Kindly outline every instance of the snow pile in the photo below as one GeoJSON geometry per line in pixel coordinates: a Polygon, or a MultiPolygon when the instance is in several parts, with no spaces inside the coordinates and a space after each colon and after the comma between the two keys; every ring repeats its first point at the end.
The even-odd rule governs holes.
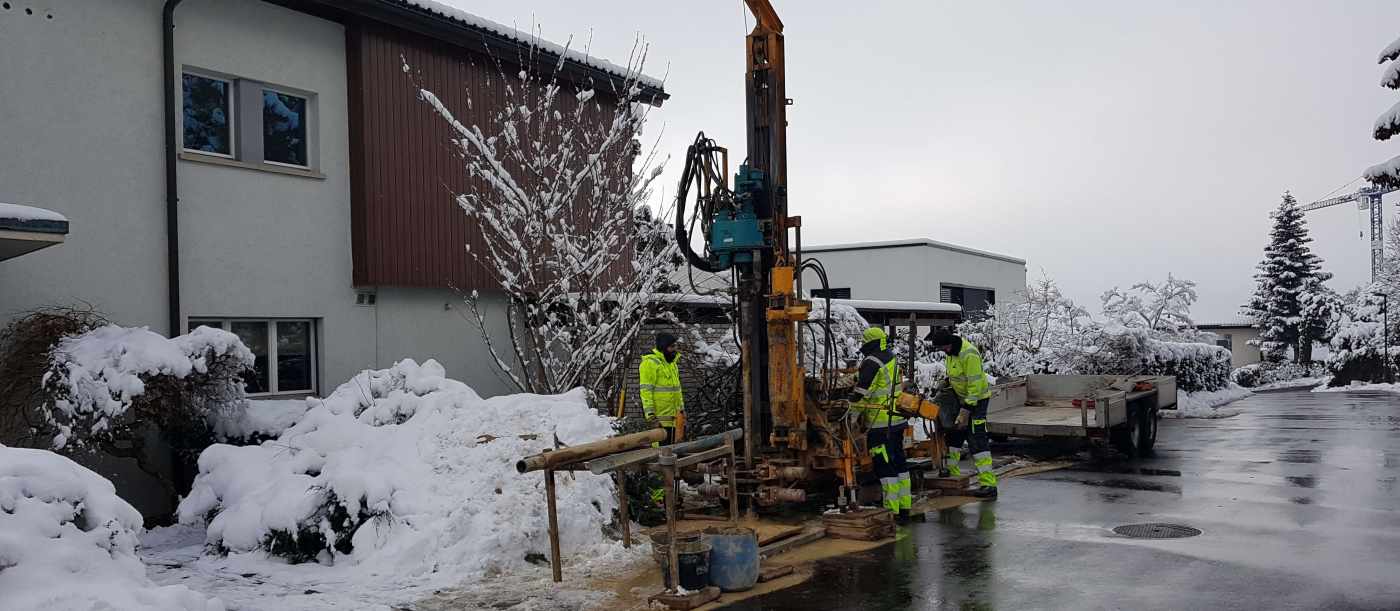
{"type": "MultiPolygon", "coordinates": [[[[594,441],[613,435],[612,422],[589,408],[582,389],[555,396],[521,394],[482,399],[469,386],[447,378],[438,362],[405,360],[388,369],[362,372],[322,400],[315,400],[302,419],[276,439],[256,446],[211,445],[199,459],[200,473],[178,512],[182,524],[208,522],[207,543],[215,549],[264,557],[268,552],[298,562],[313,560],[333,567],[339,579],[412,581],[449,584],[523,566],[527,554],[549,554],[542,475],[516,473],[517,459],[550,448],[555,437],[566,445],[594,441]]],[[[595,552],[606,542],[602,529],[617,505],[609,477],[576,472],[558,477],[558,514],[564,554],[595,552]]]]}
{"type": "Polygon", "coordinates": [[[1375,392],[1400,393],[1400,384],[1384,383],[1366,383],[1355,381],[1350,384],[1344,386],[1328,387],[1322,386],[1314,388],[1312,392],[1375,392]]]}
{"type": "Polygon", "coordinates": [[[144,563],[135,555],[142,522],[139,512],[116,495],[111,482],[64,457],[48,451],[0,447],[0,594],[0,605],[7,609],[223,610],[223,604],[218,599],[209,599],[182,586],[160,587],[147,578],[144,563]]]}
{"type": "Polygon", "coordinates": [[[1164,418],[1223,418],[1237,415],[1243,411],[1238,408],[1223,407],[1228,404],[1250,396],[1254,393],[1249,390],[1232,383],[1225,388],[1213,391],[1186,392],[1179,395],[1177,410],[1165,410],[1161,412],[1164,418]]]}
{"type": "Polygon", "coordinates": [[[255,440],[278,437],[287,429],[294,425],[314,404],[314,399],[280,399],[278,400],[249,400],[245,408],[228,418],[217,419],[214,423],[214,433],[221,439],[232,439],[255,440]]]}
{"type": "Polygon", "coordinates": [[[14,204],[0,203],[0,219],[12,219],[20,221],[35,221],[68,222],[67,218],[62,214],[46,209],[29,206],[14,204]]]}
{"type": "Polygon", "coordinates": [[[635,73],[638,82],[659,89],[664,83],[659,79],[641,74],[639,65],[620,66],[604,58],[592,56],[586,52],[568,48],[542,39],[537,33],[522,33],[517,27],[509,27],[435,0],[403,0],[405,3],[481,30],[487,31],[527,45],[532,45],[547,52],[564,57],[571,61],[594,67],[624,78],[635,73]]]}
{"type": "MultiPolygon", "coordinates": [[[[52,399],[44,408],[47,416],[58,425],[60,433],[54,440],[54,448],[63,448],[71,438],[106,432],[132,407],[133,401],[147,392],[147,385],[154,376],[184,380],[195,374],[209,374],[217,362],[238,370],[252,366],[254,356],[233,333],[207,327],[200,327],[186,335],[168,339],[143,327],[132,328],[107,325],[60,341],[50,354],[50,366],[43,379],[44,388],[52,399]]],[[[206,415],[233,410],[242,405],[241,383],[235,383],[236,377],[226,373],[209,382],[215,386],[207,396],[210,404],[189,406],[206,415]]]]}

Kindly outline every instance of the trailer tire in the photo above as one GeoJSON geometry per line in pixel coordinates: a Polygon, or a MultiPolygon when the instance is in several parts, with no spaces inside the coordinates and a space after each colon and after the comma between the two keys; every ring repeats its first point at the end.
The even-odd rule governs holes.
{"type": "Polygon", "coordinates": [[[1140,454],[1150,453],[1154,447],[1157,436],[1159,420],[1158,408],[1154,406],[1149,409],[1141,410],[1142,420],[1139,426],[1137,449],[1140,454]]]}
{"type": "Polygon", "coordinates": [[[1129,409],[1133,412],[1126,422],[1111,431],[1111,440],[1115,448],[1131,459],[1137,458],[1140,453],[1139,441],[1141,437],[1140,432],[1143,420],[1140,415],[1143,410],[1133,409],[1138,406],[1129,405],[1129,409]]]}

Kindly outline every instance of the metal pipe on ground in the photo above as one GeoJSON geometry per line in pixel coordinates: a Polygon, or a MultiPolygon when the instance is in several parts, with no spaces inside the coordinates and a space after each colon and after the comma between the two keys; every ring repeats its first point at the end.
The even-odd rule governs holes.
{"type": "MultiPolygon", "coordinates": [[[[605,456],[589,461],[587,466],[592,473],[599,474],[607,473],[623,467],[650,461],[660,455],[660,448],[645,448],[611,456],[605,456]]],[[[703,437],[690,441],[668,446],[676,456],[683,456],[720,447],[726,443],[726,436],[731,436],[736,442],[744,437],[742,429],[734,429],[724,433],[720,433],[703,437]]]]}
{"type": "Polygon", "coordinates": [[[664,440],[666,435],[663,429],[659,428],[616,437],[542,453],[523,458],[516,463],[517,472],[522,473],[556,467],[633,449],[664,440]]]}

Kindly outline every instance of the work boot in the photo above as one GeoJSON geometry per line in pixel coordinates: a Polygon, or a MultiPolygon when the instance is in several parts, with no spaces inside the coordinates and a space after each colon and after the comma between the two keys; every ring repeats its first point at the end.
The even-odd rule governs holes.
{"type": "Polygon", "coordinates": [[[972,491],[969,495],[975,498],[986,500],[996,500],[998,497],[998,488],[994,486],[990,487],[980,487],[972,491]]]}

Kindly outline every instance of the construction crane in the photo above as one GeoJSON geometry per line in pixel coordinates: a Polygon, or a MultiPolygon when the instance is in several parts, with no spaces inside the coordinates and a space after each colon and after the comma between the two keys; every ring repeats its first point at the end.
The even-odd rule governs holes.
{"type": "Polygon", "coordinates": [[[1304,212],[1326,208],[1356,201],[1360,210],[1370,210],[1371,276],[1373,281],[1377,278],[1384,259],[1383,245],[1384,237],[1384,228],[1382,198],[1385,194],[1400,190],[1400,188],[1369,186],[1349,194],[1313,202],[1301,207],[1304,212]]]}

